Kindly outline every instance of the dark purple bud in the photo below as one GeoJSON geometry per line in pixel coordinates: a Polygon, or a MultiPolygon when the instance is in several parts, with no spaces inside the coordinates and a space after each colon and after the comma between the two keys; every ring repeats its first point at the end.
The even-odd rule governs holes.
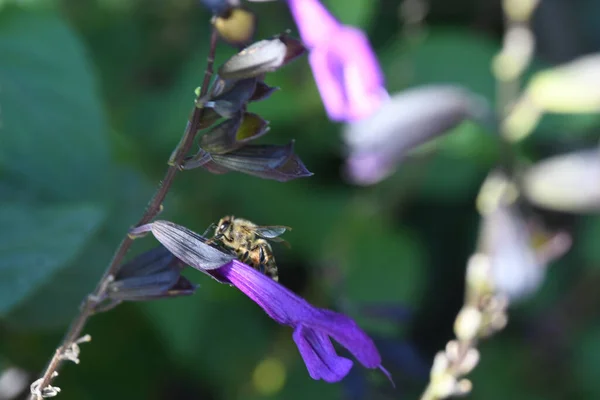
{"type": "Polygon", "coordinates": [[[301,42],[285,35],[281,35],[273,39],[260,41],[253,44],[232,57],[219,68],[218,72],[220,76],[226,79],[235,79],[257,77],[265,73],[274,71],[289,63],[307,51],[301,42]]]}
{"type": "Polygon", "coordinates": [[[236,113],[240,111],[243,107],[250,99],[256,90],[257,78],[250,78],[237,81],[233,84],[226,82],[220,94],[216,96],[211,97],[210,100],[199,100],[199,103],[206,108],[212,108],[215,112],[224,117],[229,118],[233,117],[236,113]]]}
{"type": "Polygon", "coordinates": [[[261,81],[258,81],[255,91],[249,101],[252,102],[261,101],[266,99],[270,97],[275,91],[279,90],[279,87],[271,87],[261,81]]]}
{"type": "Polygon", "coordinates": [[[186,278],[173,271],[166,271],[162,273],[143,278],[131,278],[123,281],[119,281],[111,283],[108,294],[109,299],[117,301],[146,301],[158,299],[184,296],[188,296],[194,294],[198,286],[192,283],[186,278]],[[172,280],[175,275],[176,277],[175,281],[172,280]]]}
{"type": "MultiPolygon", "coordinates": [[[[207,165],[214,163],[210,154],[203,149],[199,149],[198,153],[193,156],[189,157],[181,164],[180,168],[183,170],[189,170],[200,167],[203,167],[210,170],[207,165]]],[[[223,172],[210,171],[217,174],[228,172],[227,170],[221,171],[223,172]]]]}
{"type": "Polygon", "coordinates": [[[248,145],[224,154],[212,154],[202,149],[194,156],[188,159],[182,164],[181,168],[187,170],[202,167],[215,174],[223,174],[230,171],[236,171],[265,179],[269,179],[284,182],[298,178],[314,175],[307,169],[298,156],[293,153],[293,141],[289,144],[284,146],[274,145],[248,145]]]}
{"type": "Polygon", "coordinates": [[[238,143],[245,144],[262,136],[266,134],[269,130],[269,122],[265,120],[258,115],[253,113],[245,112],[243,116],[242,122],[238,130],[235,135],[235,141],[238,143]]]}
{"type": "Polygon", "coordinates": [[[314,174],[308,170],[301,160],[296,154],[293,154],[284,164],[273,170],[257,171],[254,175],[267,179],[271,179],[283,182],[299,178],[312,176],[314,174]]]}
{"type": "Polygon", "coordinates": [[[151,275],[171,269],[170,266],[182,266],[181,262],[174,256],[163,246],[159,246],[137,256],[120,267],[115,277],[115,280],[120,280],[135,277],[151,275]]]}
{"type": "Polygon", "coordinates": [[[224,92],[230,90],[237,81],[235,80],[224,80],[217,76],[215,80],[210,89],[209,98],[214,98],[220,95],[224,92]]]}
{"type": "Polygon", "coordinates": [[[221,119],[223,118],[223,117],[211,108],[205,108],[200,122],[199,129],[205,129],[210,127],[215,123],[221,119]]]}
{"type": "Polygon", "coordinates": [[[302,162],[293,152],[293,141],[284,146],[274,145],[249,145],[227,154],[221,155],[212,155],[212,160],[217,164],[230,170],[237,171],[267,179],[271,179],[283,182],[302,177],[312,176],[312,173],[308,171],[302,162]]]}
{"type": "Polygon", "coordinates": [[[160,246],[138,256],[121,267],[114,280],[108,286],[107,292],[108,298],[114,301],[142,301],[170,297],[189,295],[193,294],[197,287],[181,275],[183,264],[164,247],[160,246]]]}
{"type": "Polygon", "coordinates": [[[210,132],[206,133],[201,140],[201,147],[206,151],[212,154],[224,154],[235,150],[243,146],[247,143],[267,133],[269,129],[268,122],[256,114],[246,112],[245,114],[237,113],[234,117],[219,124],[212,128],[210,132]]]}
{"type": "Polygon", "coordinates": [[[293,61],[299,57],[305,54],[308,50],[301,41],[288,35],[287,33],[278,35],[278,39],[285,44],[287,49],[283,65],[286,65],[293,61]]]}
{"type": "Polygon", "coordinates": [[[213,154],[223,154],[232,151],[241,146],[236,143],[236,133],[240,127],[242,120],[242,115],[241,112],[235,115],[231,118],[220,123],[211,128],[210,131],[203,135],[201,138],[200,144],[204,150],[213,154]]]}
{"type": "Polygon", "coordinates": [[[290,158],[293,153],[293,141],[286,145],[257,145],[247,146],[225,155],[212,155],[213,160],[219,164],[231,169],[238,170],[255,170],[274,169],[282,165],[290,158]]]}
{"type": "Polygon", "coordinates": [[[140,236],[148,232],[152,232],[156,239],[174,255],[187,265],[196,266],[201,266],[200,268],[206,270],[217,268],[234,259],[234,255],[226,253],[206,243],[207,239],[184,227],[168,221],[159,220],[152,223],[140,226],[135,228],[130,231],[130,235],[135,236],[140,236]]]}

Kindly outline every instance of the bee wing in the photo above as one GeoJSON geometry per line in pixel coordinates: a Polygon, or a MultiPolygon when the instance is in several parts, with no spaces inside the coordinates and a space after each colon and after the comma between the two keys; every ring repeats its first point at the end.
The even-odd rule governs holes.
{"type": "Polygon", "coordinates": [[[289,249],[291,248],[291,247],[290,243],[285,240],[278,237],[273,237],[275,238],[270,238],[269,241],[280,243],[281,243],[289,249]]]}
{"type": "Polygon", "coordinates": [[[274,240],[279,238],[276,238],[281,235],[287,230],[291,231],[291,228],[286,226],[258,226],[253,228],[253,231],[260,237],[267,239],[271,239],[274,241],[282,241],[282,239],[274,240]]]}
{"type": "Polygon", "coordinates": [[[292,229],[291,227],[283,226],[258,226],[253,229],[255,234],[260,237],[269,240],[273,242],[281,243],[287,247],[291,248],[290,244],[286,241],[278,237],[283,234],[286,230],[291,231],[292,229]]]}

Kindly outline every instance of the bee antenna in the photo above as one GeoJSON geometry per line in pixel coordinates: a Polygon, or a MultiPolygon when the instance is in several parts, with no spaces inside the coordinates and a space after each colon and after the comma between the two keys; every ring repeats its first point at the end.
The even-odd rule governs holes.
{"type": "Polygon", "coordinates": [[[215,223],[211,223],[205,231],[202,236],[205,237],[209,232],[211,230],[216,228],[216,224],[215,223]]]}

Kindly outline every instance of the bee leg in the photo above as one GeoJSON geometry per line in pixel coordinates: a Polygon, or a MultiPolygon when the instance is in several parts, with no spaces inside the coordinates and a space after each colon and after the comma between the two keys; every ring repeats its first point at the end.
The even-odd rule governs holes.
{"type": "Polygon", "coordinates": [[[239,259],[240,261],[247,264],[251,264],[252,263],[248,263],[250,257],[249,256],[249,251],[246,251],[239,259]]]}
{"type": "MultiPolygon", "coordinates": [[[[216,244],[224,238],[225,237],[221,234],[218,234],[213,237],[207,240],[205,243],[210,245],[212,244],[216,244]]],[[[207,235],[206,234],[206,231],[205,233],[203,236],[207,235]]]]}
{"type": "Polygon", "coordinates": [[[264,274],[270,277],[275,281],[278,281],[278,277],[277,268],[274,268],[268,265],[268,262],[266,254],[265,246],[261,246],[259,247],[260,253],[260,271],[264,274]]]}
{"type": "Polygon", "coordinates": [[[259,271],[264,274],[265,274],[266,269],[265,266],[265,256],[264,251],[262,246],[260,246],[258,247],[259,253],[259,271]]]}

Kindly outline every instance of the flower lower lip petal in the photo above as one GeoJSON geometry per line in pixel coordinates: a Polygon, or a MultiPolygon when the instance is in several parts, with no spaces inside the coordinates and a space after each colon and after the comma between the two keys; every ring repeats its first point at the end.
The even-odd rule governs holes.
{"type": "Polygon", "coordinates": [[[367,368],[380,368],[385,373],[389,375],[382,367],[380,354],[370,337],[351,319],[342,314],[313,306],[275,281],[237,260],[234,260],[221,268],[212,270],[209,273],[218,279],[232,284],[254,301],[272,318],[280,324],[288,325],[294,328],[293,338],[297,345],[312,379],[323,379],[329,382],[336,382],[346,376],[352,366],[352,361],[337,355],[329,338],[334,339],[347,349],[367,368]]]}
{"type": "Polygon", "coordinates": [[[306,327],[300,326],[294,331],[293,338],[296,343],[310,375],[315,380],[322,379],[327,382],[338,382],[346,376],[352,367],[353,363],[351,360],[337,355],[330,340],[326,335],[318,333],[306,327]]]}

